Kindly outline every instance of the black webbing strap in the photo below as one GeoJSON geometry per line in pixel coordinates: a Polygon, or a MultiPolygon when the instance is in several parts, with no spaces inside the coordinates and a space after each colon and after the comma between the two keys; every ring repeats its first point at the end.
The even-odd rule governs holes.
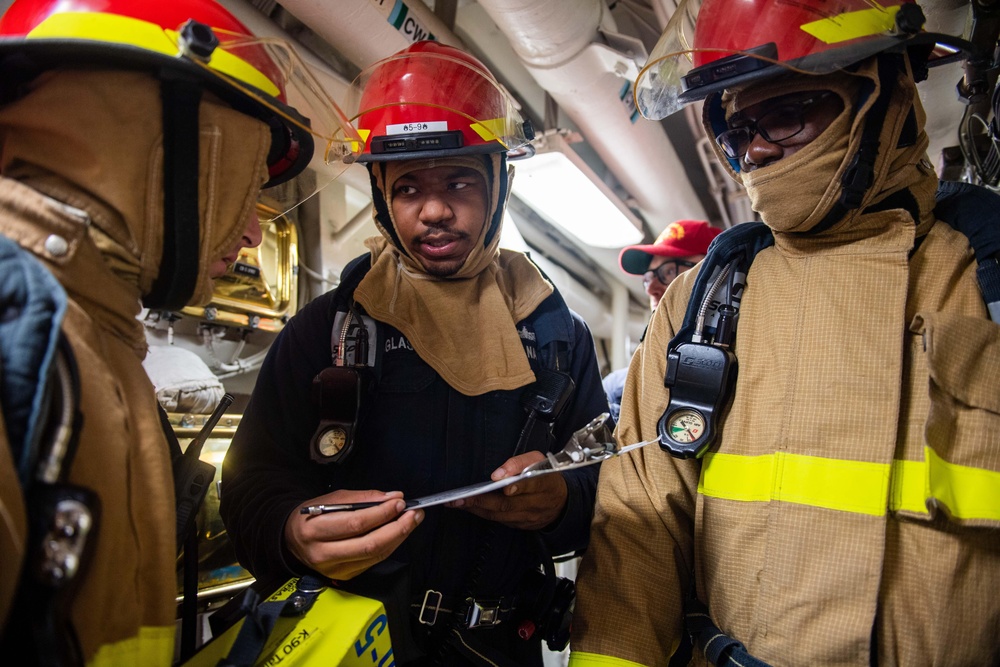
{"type": "Polygon", "coordinates": [[[685,626],[692,639],[692,643],[703,653],[710,663],[719,667],[771,667],[766,663],[749,654],[742,643],[724,634],[714,623],[709,615],[707,607],[696,598],[688,602],[685,617],[685,626]]]}
{"type": "Polygon", "coordinates": [[[716,275],[716,271],[720,271],[729,264],[736,261],[739,271],[747,272],[756,254],[774,244],[774,235],[767,226],[759,222],[748,222],[735,225],[717,236],[711,243],[707,254],[697,275],[681,328],[670,342],[666,351],[668,353],[679,345],[692,340],[696,327],[697,315],[703,299],[716,275]]]}
{"type": "Polygon", "coordinates": [[[841,179],[842,189],[840,196],[823,220],[803,234],[808,235],[816,235],[828,229],[843,218],[849,211],[859,208],[866,193],[873,183],[875,174],[875,164],[879,154],[880,138],[894,90],[896,86],[896,78],[902,66],[902,55],[882,53],[878,57],[878,75],[880,82],[880,91],[866,117],[858,150],[841,179]]]}
{"type": "Polygon", "coordinates": [[[298,580],[295,592],[283,600],[261,602],[261,595],[251,587],[244,592],[240,607],[245,616],[242,626],[227,656],[218,663],[218,667],[250,667],[256,662],[271,635],[284,629],[290,630],[297,623],[299,618],[309,611],[319,594],[329,585],[328,581],[314,575],[307,575],[298,580]]]}
{"type": "Polygon", "coordinates": [[[935,215],[962,233],[968,238],[978,264],[977,279],[992,320],[1000,323],[1000,231],[995,212],[1000,204],[1000,197],[994,192],[984,187],[965,183],[941,181],[939,185],[935,210],[935,215]]]}
{"type": "Polygon", "coordinates": [[[183,309],[194,293],[198,274],[200,219],[199,210],[199,113],[202,88],[197,82],[164,72],[161,76],[161,88],[163,135],[163,168],[164,232],[160,268],[151,290],[144,300],[146,307],[173,310],[183,309]]]}
{"type": "Polygon", "coordinates": [[[982,292],[987,301],[987,307],[992,321],[1000,324],[1000,258],[994,257],[979,264],[977,271],[977,278],[982,292]]]}
{"type": "MultiPolygon", "coordinates": [[[[196,649],[197,641],[197,600],[198,584],[197,580],[198,556],[198,536],[195,528],[193,524],[188,531],[182,532],[178,525],[177,533],[178,537],[177,548],[178,555],[183,547],[184,554],[182,559],[183,571],[182,581],[181,626],[180,657],[182,663],[192,656],[196,649]]],[[[172,463],[178,461],[183,455],[179,442],[164,408],[157,400],[158,414],[162,431],[167,441],[172,463]]]]}

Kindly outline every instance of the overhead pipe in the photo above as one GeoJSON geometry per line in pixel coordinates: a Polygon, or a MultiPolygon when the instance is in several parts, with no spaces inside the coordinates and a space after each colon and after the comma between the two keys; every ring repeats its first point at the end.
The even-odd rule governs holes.
{"type": "Polygon", "coordinates": [[[626,366],[630,359],[630,339],[628,333],[630,298],[628,288],[622,283],[618,281],[609,281],[612,295],[611,302],[612,328],[611,337],[612,343],[610,363],[612,371],[626,366]]]}
{"type": "MultiPolygon", "coordinates": [[[[296,52],[308,65],[322,87],[333,100],[339,104],[346,98],[350,82],[305,48],[290,34],[282,29],[257,9],[245,0],[219,0],[220,4],[229,11],[256,36],[279,39],[295,46],[296,52]]],[[[321,151],[317,151],[309,165],[323,179],[339,172],[339,181],[364,192],[371,186],[367,172],[361,164],[355,164],[342,171],[329,169],[323,162],[321,151]]]]}
{"type": "Polygon", "coordinates": [[[642,55],[641,43],[630,44],[627,38],[616,34],[613,19],[601,0],[479,0],[479,4],[506,36],[527,70],[577,126],[617,179],[633,198],[656,232],[678,218],[706,218],[706,213],[686,174],[686,170],[661,124],[643,120],[632,113],[630,92],[623,98],[622,91],[633,83],[638,72],[634,58],[642,55]]]}
{"type": "Polygon", "coordinates": [[[335,4],[325,0],[281,0],[279,4],[358,67],[364,68],[383,58],[387,57],[416,41],[432,38],[443,43],[462,48],[464,44],[439,17],[418,0],[375,3],[370,0],[339,0],[335,4]]]}
{"type": "MultiPolygon", "coordinates": [[[[577,126],[620,183],[631,195],[655,231],[661,230],[676,219],[707,219],[707,215],[663,126],[637,117],[629,104],[628,93],[622,97],[623,88],[630,91],[639,71],[634,59],[645,51],[641,44],[629,44],[628,40],[616,34],[613,19],[601,0],[479,0],[479,4],[509,40],[514,51],[532,76],[577,126]]],[[[630,341],[626,327],[628,302],[619,281],[609,280],[612,290],[612,324],[610,334],[613,367],[623,367],[630,341]]]]}
{"type": "MultiPolygon", "coordinates": [[[[419,40],[430,38],[460,48],[467,48],[442,20],[418,0],[385,2],[378,5],[370,0],[339,0],[334,6],[326,0],[281,0],[279,5],[358,68],[363,69],[419,40]]],[[[293,43],[297,42],[249,4],[252,0],[219,0],[256,34],[279,37],[293,43]]],[[[298,48],[299,52],[319,76],[321,84],[339,105],[347,99],[350,82],[334,72],[305,48],[298,48]]],[[[363,192],[369,191],[370,183],[367,172],[361,164],[351,165],[338,179],[363,192]]],[[[317,156],[310,165],[321,174],[324,170],[321,159],[317,156]]]]}

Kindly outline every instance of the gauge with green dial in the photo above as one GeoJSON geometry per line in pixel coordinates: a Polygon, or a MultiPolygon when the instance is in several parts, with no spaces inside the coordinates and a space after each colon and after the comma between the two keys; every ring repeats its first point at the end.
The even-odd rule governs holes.
{"type": "Polygon", "coordinates": [[[701,413],[692,409],[682,409],[676,411],[668,417],[668,429],[671,438],[677,442],[682,443],[691,443],[701,438],[705,429],[705,420],[701,413]]]}

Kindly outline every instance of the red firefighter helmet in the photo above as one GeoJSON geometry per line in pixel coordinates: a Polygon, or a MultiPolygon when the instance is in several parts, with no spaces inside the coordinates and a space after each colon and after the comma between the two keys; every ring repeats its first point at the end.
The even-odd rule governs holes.
{"type": "Polygon", "coordinates": [[[941,43],[936,64],[941,64],[964,48],[966,43],[944,35],[922,33],[923,13],[913,0],[715,0],[682,0],[640,74],[635,87],[636,104],[643,116],[652,119],[662,119],[687,104],[729,87],[790,72],[822,75],[840,69],[883,51],[911,45],[941,43]]]}
{"type": "MultiPolygon", "coordinates": [[[[190,157],[199,155],[199,133],[185,128],[197,127],[201,95],[208,91],[237,111],[261,120],[270,128],[271,145],[266,159],[269,177],[265,187],[282,184],[303,171],[313,158],[316,136],[325,143],[324,157],[337,174],[343,169],[360,143],[348,119],[325,93],[291,46],[280,40],[258,38],[213,0],[172,0],[158,3],[145,0],[16,0],[0,19],[0,92],[9,100],[41,71],[79,67],[142,71],[160,80],[163,119],[164,171],[164,230],[161,269],[144,302],[147,307],[178,310],[189,302],[199,277],[187,257],[199,257],[200,229],[198,190],[199,169],[191,169],[190,157]]],[[[293,192],[293,199],[302,199],[297,188],[280,188],[268,194],[293,192]]],[[[292,202],[276,201],[283,209],[292,202]]]]}
{"type": "Polygon", "coordinates": [[[359,98],[352,118],[364,143],[360,161],[380,161],[481,153],[510,152],[522,147],[532,138],[530,125],[525,123],[512,100],[483,63],[460,49],[433,41],[420,41],[373,65],[360,74],[353,88],[359,98]]]}
{"type": "Polygon", "coordinates": [[[351,137],[350,125],[343,113],[325,94],[290,46],[279,40],[257,38],[230,13],[212,0],[172,0],[168,2],[150,2],[143,0],[16,0],[0,19],[0,57],[4,62],[0,80],[8,81],[15,76],[12,55],[38,69],[95,66],[119,69],[146,69],[155,74],[165,70],[186,73],[236,109],[270,125],[273,141],[268,157],[269,187],[291,179],[306,167],[314,153],[314,136],[326,141],[326,161],[341,164],[350,155],[351,143],[343,141],[345,129],[351,137]]]}

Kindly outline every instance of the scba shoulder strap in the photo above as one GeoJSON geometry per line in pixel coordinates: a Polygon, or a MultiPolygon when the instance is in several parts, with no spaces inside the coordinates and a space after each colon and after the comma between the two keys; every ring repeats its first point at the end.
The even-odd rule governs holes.
{"type": "Polygon", "coordinates": [[[319,422],[309,444],[310,457],[314,462],[325,464],[339,464],[345,462],[354,450],[355,433],[361,416],[362,399],[372,384],[375,375],[376,343],[377,331],[375,323],[353,299],[354,290],[371,267],[370,255],[362,255],[351,261],[342,271],[341,280],[331,300],[329,316],[332,323],[330,335],[331,344],[330,365],[318,373],[312,383],[312,396],[319,409],[319,422]]]}
{"type": "Polygon", "coordinates": [[[977,261],[977,279],[992,321],[1000,323],[1000,223],[996,213],[1000,204],[1000,194],[981,186],[961,182],[941,181],[939,185],[935,214],[969,239],[977,261]]]}

